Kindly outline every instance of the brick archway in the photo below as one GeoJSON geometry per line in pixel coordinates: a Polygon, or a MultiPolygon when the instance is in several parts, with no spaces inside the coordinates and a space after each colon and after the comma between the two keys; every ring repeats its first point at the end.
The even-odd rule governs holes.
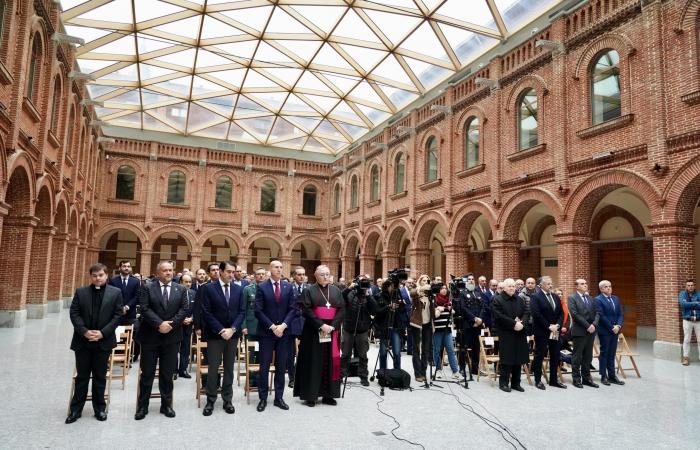
{"type": "MultiPolygon", "coordinates": [[[[53,223],[53,211],[52,207],[53,201],[53,190],[47,185],[40,187],[34,214],[39,221],[33,232],[30,261],[44,267],[49,267],[51,262],[52,240],[55,233],[53,223]]],[[[45,271],[41,273],[27,286],[27,317],[39,319],[45,317],[48,313],[47,293],[49,274],[56,276],[52,271],[45,271]]]]}
{"type": "Polygon", "coordinates": [[[700,198],[700,160],[695,159],[690,161],[677,172],[669,183],[663,195],[665,200],[664,215],[664,221],[676,221],[685,224],[693,224],[693,220],[694,212],[700,198]]]}
{"type": "Polygon", "coordinates": [[[501,228],[500,236],[507,241],[516,241],[519,237],[519,233],[522,221],[530,209],[539,203],[546,204],[555,220],[561,216],[562,207],[558,200],[550,193],[542,189],[535,188],[522,191],[510,199],[505,204],[502,212],[497,221],[497,227],[501,228]]]}

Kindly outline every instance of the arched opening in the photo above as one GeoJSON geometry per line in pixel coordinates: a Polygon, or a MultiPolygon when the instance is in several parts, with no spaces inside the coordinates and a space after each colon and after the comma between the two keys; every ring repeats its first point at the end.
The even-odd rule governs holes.
{"type": "Polygon", "coordinates": [[[330,253],[329,255],[333,265],[337,260],[337,267],[334,271],[332,266],[331,268],[333,277],[336,281],[342,277],[342,269],[343,269],[341,256],[342,244],[340,240],[336,240],[331,243],[330,249],[330,253]]]}
{"type": "Polygon", "coordinates": [[[431,219],[425,222],[419,230],[415,244],[415,276],[425,273],[432,277],[439,276],[446,280],[446,255],[444,249],[447,234],[443,225],[436,220],[431,219]]]}
{"type": "Polygon", "coordinates": [[[229,237],[221,235],[215,235],[207,240],[202,247],[201,254],[201,267],[205,267],[209,264],[224,261],[237,261],[239,250],[234,240],[229,237]]]}
{"type": "Polygon", "coordinates": [[[295,245],[292,251],[292,267],[299,266],[304,267],[310,283],[315,283],[315,278],[314,273],[316,269],[321,263],[321,248],[318,243],[310,240],[303,240],[295,245]]]}
{"type": "Polygon", "coordinates": [[[181,234],[174,232],[166,232],[158,237],[155,241],[153,247],[153,255],[151,259],[151,267],[150,273],[156,273],[157,264],[161,261],[173,261],[175,273],[181,272],[183,268],[188,267],[191,257],[191,247],[187,240],[181,234]]]}
{"type": "Polygon", "coordinates": [[[651,224],[651,213],[643,199],[632,189],[624,187],[611,192],[600,200],[593,211],[591,227],[592,238],[591,257],[591,279],[588,284],[592,295],[598,295],[598,281],[605,279],[612,283],[613,293],[621,299],[624,315],[624,332],[626,336],[653,339],[655,335],[656,318],[654,289],[648,288],[654,285],[653,242],[646,229],[646,225],[651,224]]]}
{"type": "Polygon", "coordinates": [[[557,247],[553,237],[556,232],[556,226],[552,211],[542,202],[535,204],[529,208],[523,217],[519,228],[518,239],[521,243],[519,255],[520,263],[519,269],[516,275],[524,280],[529,277],[537,278],[546,274],[551,277],[555,286],[559,287],[559,274],[558,269],[559,263],[557,255],[557,247]]]}
{"type": "Polygon", "coordinates": [[[477,211],[473,211],[466,214],[461,218],[455,229],[454,234],[455,243],[457,246],[453,270],[455,275],[459,276],[471,272],[478,276],[483,275],[490,279],[493,277],[493,253],[490,247],[490,241],[492,238],[492,233],[488,219],[484,215],[477,211]]]}
{"type": "MultiPolygon", "coordinates": [[[[131,263],[133,273],[140,273],[144,270],[141,266],[141,254],[142,244],[138,237],[131,231],[127,229],[116,229],[104,235],[100,242],[100,246],[99,261],[107,266],[109,271],[113,274],[117,273],[119,268],[118,263],[123,260],[127,260],[131,263]]],[[[152,271],[142,275],[146,276],[156,272],[152,271]]]]}
{"type": "MultiPolygon", "coordinates": [[[[248,262],[247,273],[253,273],[256,267],[263,267],[267,269],[270,262],[276,259],[279,259],[281,254],[281,248],[278,242],[271,238],[263,237],[255,240],[250,248],[250,261],[248,262]]],[[[283,267],[285,274],[289,275],[289,267],[283,267]]]]}
{"type": "Polygon", "coordinates": [[[27,277],[30,262],[28,257],[31,244],[33,227],[30,217],[31,190],[30,183],[30,178],[23,168],[18,168],[12,173],[6,192],[5,202],[10,206],[9,211],[3,222],[2,235],[0,240],[2,251],[0,258],[0,271],[6,279],[0,285],[0,297],[2,301],[2,309],[10,311],[11,320],[4,322],[10,327],[21,327],[24,322],[25,315],[19,311],[25,309],[26,290],[29,277],[27,277]]]}
{"type": "Polygon", "coordinates": [[[59,202],[54,220],[54,225],[56,232],[52,240],[51,261],[50,267],[54,276],[49,277],[48,293],[47,294],[50,312],[59,312],[56,310],[52,310],[52,304],[60,308],[58,301],[61,297],[61,290],[64,278],[65,272],[66,249],[68,237],[67,232],[67,219],[65,203],[59,202]]]}
{"type": "Polygon", "coordinates": [[[361,270],[360,263],[360,257],[361,245],[357,238],[353,235],[348,240],[346,244],[344,258],[346,263],[343,268],[343,275],[348,283],[353,278],[359,275],[361,270]]]}
{"type": "MultiPolygon", "coordinates": [[[[52,202],[48,187],[44,186],[40,191],[35,210],[35,216],[40,220],[32,233],[31,258],[32,264],[48,267],[51,261],[51,256],[53,232],[53,227],[51,223],[52,217],[52,202]]],[[[47,288],[50,271],[43,271],[43,273],[39,272],[35,278],[27,286],[27,317],[38,319],[45,317],[48,312],[47,293],[47,288]]]]}

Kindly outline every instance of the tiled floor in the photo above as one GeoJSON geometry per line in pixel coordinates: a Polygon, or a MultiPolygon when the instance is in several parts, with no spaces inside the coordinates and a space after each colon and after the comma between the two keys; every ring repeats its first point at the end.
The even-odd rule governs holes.
{"type": "MultiPolygon", "coordinates": [[[[144,421],[134,421],[137,370],[132,370],[124,390],[114,384],[108,422],[101,423],[92,418],[90,404],[86,405],[83,418],[71,425],[64,424],[74,358],[68,347],[72,331],[66,309],[43,320],[30,320],[23,329],[0,329],[2,347],[0,367],[0,448],[215,448],[220,446],[250,448],[409,448],[413,445],[395,440],[390,434],[396,422],[377,410],[379,388],[374,382],[369,391],[352,382],[336,408],[320,405],[313,409],[304,406],[287,391],[285,397],[291,408],[285,412],[271,406],[262,414],[255,411],[255,400],[246,405],[242,389],[234,386],[236,413],[232,416],[224,413],[219,400],[213,416],[203,418],[194,398],[194,380],[177,379],[175,390],[176,419],[168,419],[158,413],[158,400],[152,402],[150,413],[144,421]]],[[[617,448],[621,449],[700,448],[700,362],[694,361],[690,367],[682,367],[679,363],[652,359],[650,342],[639,342],[641,378],[628,378],[626,386],[540,391],[527,384],[525,393],[502,393],[491,381],[472,382],[469,391],[452,384],[440,389],[405,391],[387,391],[380,408],[401,423],[396,435],[422,445],[426,448],[512,448],[501,435],[506,435],[516,448],[522,448],[509,434],[513,435],[527,448],[617,448]]],[[[402,366],[411,373],[411,357],[403,355],[402,366]]]]}

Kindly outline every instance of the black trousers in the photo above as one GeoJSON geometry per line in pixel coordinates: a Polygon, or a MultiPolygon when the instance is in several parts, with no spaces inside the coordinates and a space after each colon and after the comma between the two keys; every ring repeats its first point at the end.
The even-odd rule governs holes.
{"type": "Polygon", "coordinates": [[[460,358],[460,368],[464,369],[467,364],[462,362],[462,361],[468,353],[469,357],[470,367],[470,372],[475,375],[478,373],[480,356],[480,348],[479,337],[481,333],[481,328],[473,327],[466,329],[461,333],[463,342],[460,342],[460,346],[464,350],[459,352],[460,358]]]}
{"type": "Polygon", "coordinates": [[[560,345],[559,340],[552,340],[548,339],[548,336],[539,336],[535,335],[535,356],[533,362],[533,369],[535,381],[536,383],[541,382],[543,361],[548,352],[549,358],[549,383],[553,383],[557,382],[557,369],[559,365],[560,357],[560,345]]]}
{"type": "Polygon", "coordinates": [[[188,326],[183,326],[182,329],[183,339],[180,344],[179,356],[180,356],[179,362],[178,373],[182,374],[186,372],[189,365],[193,327],[190,325],[188,326]]]}
{"type": "Polygon", "coordinates": [[[347,329],[343,329],[341,349],[341,374],[343,378],[346,376],[350,360],[354,349],[355,355],[359,358],[358,376],[362,379],[368,379],[368,358],[367,354],[369,349],[368,331],[354,334],[347,329]]]}
{"type": "Polygon", "coordinates": [[[289,377],[289,381],[294,381],[295,375],[296,344],[299,336],[291,336],[290,341],[290,348],[287,357],[287,364],[286,371],[289,377]]]}
{"type": "Polygon", "coordinates": [[[161,405],[166,406],[172,406],[173,378],[177,365],[177,361],[180,342],[162,345],[142,345],[141,356],[141,378],[139,386],[139,395],[137,405],[140,408],[148,408],[153,383],[155,376],[156,367],[159,366],[159,390],[161,397],[161,405]]]}
{"type": "Polygon", "coordinates": [[[590,333],[585,336],[576,336],[572,337],[574,345],[574,350],[572,360],[572,377],[574,381],[591,380],[590,368],[592,360],[592,351],[595,338],[595,334],[590,334],[590,333]]]}
{"type": "Polygon", "coordinates": [[[499,364],[500,373],[499,382],[500,386],[510,386],[511,388],[520,386],[521,378],[521,365],[515,365],[499,364]]]}
{"type": "Polygon", "coordinates": [[[419,328],[410,325],[410,335],[412,336],[413,344],[412,360],[415,377],[425,377],[429,359],[432,361],[432,337],[433,333],[432,328],[432,324],[428,323],[419,328]]]}
{"type": "Polygon", "coordinates": [[[275,354],[275,370],[274,379],[275,399],[282,399],[284,391],[284,384],[287,356],[289,349],[291,336],[284,336],[280,338],[274,337],[264,336],[259,338],[259,354],[260,362],[258,392],[261,400],[267,400],[269,388],[269,370],[272,360],[273,350],[275,354]]]}
{"type": "Polygon", "coordinates": [[[106,385],[106,375],[108,367],[108,363],[111,352],[96,348],[86,348],[75,351],[76,367],[75,390],[70,406],[71,412],[81,412],[87,399],[88,387],[92,375],[92,401],[94,412],[106,411],[106,404],[104,396],[106,385]]]}
{"type": "MultiPolygon", "coordinates": [[[[218,339],[212,339],[208,341],[208,351],[209,373],[218,373],[218,368],[223,358],[223,367],[224,371],[222,387],[222,398],[224,402],[232,402],[232,388],[234,376],[234,365],[236,356],[238,341],[237,337],[228,340],[218,339]]],[[[207,390],[207,401],[212,403],[216,401],[217,397],[218,383],[218,377],[207,377],[206,392],[207,390]]]]}

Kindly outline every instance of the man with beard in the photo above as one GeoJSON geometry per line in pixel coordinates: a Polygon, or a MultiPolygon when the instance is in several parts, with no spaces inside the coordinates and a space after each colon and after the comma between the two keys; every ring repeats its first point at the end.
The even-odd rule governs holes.
{"type": "Polygon", "coordinates": [[[470,370],[473,375],[478,373],[480,347],[479,338],[484,321],[480,316],[482,309],[482,299],[481,292],[476,288],[474,274],[467,274],[466,286],[460,295],[462,308],[461,315],[463,319],[463,342],[459,344],[463,347],[460,352],[460,369],[465,371],[466,361],[462,361],[465,357],[467,348],[471,349],[469,355],[471,362],[470,370]]]}
{"type": "Polygon", "coordinates": [[[515,282],[511,277],[503,281],[503,291],[494,297],[493,304],[494,321],[499,331],[499,339],[500,343],[499,356],[500,375],[499,388],[505,392],[511,392],[511,389],[524,392],[520,382],[522,365],[529,361],[529,352],[525,325],[529,319],[525,302],[515,294],[515,282]]]}

